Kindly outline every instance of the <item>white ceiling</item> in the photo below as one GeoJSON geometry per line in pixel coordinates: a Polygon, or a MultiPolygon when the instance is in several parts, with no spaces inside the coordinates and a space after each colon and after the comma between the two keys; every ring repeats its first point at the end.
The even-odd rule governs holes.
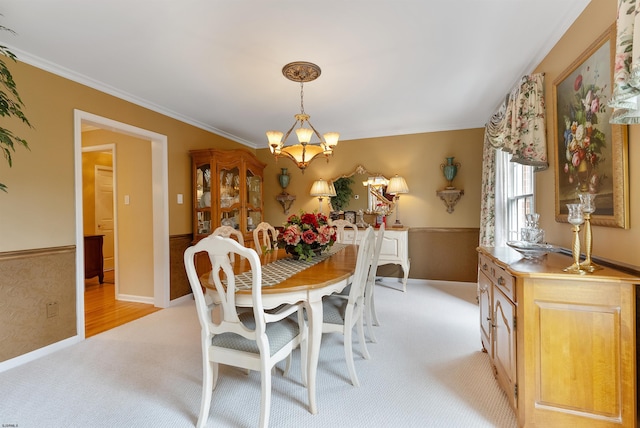
{"type": "Polygon", "coordinates": [[[342,140],[482,127],[519,78],[533,70],[583,10],[590,0],[281,0],[0,0],[0,24],[18,33],[0,32],[0,43],[7,46],[25,62],[222,135],[252,147],[266,147],[266,129],[288,130],[300,108],[300,85],[283,78],[281,66],[293,61],[311,61],[323,69],[319,79],[304,85],[306,111],[318,132],[340,131],[342,140]]]}

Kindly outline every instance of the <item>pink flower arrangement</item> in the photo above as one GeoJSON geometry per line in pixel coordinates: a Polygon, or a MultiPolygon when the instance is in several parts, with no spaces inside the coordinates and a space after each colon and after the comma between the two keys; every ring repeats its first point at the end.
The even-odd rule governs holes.
{"type": "Polygon", "coordinates": [[[300,215],[292,215],[287,219],[282,237],[287,252],[303,260],[310,260],[317,253],[323,251],[334,243],[336,239],[336,232],[334,228],[328,224],[328,218],[324,215],[320,213],[305,213],[301,212],[300,215]]]}

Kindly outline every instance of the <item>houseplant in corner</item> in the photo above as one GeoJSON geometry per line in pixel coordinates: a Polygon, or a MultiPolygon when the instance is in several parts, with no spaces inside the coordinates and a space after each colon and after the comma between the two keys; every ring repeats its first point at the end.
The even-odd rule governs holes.
{"type": "Polygon", "coordinates": [[[331,246],[332,246],[336,239],[336,230],[328,224],[328,219],[323,213],[307,213],[301,212],[300,215],[291,215],[287,220],[284,226],[284,231],[282,235],[285,250],[295,259],[309,260],[331,246]]]}
{"type": "MultiPolygon", "coordinates": [[[[24,105],[19,95],[12,75],[1,57],[5,56],[16,62],[16,56],[6,47],[0,44],[0,117],[16,117],[31,128],[32,126],[22,111],[24,105]]],[[[28,149],[27,141],[14,134],[12,131],[0,126],[0,148],[10,168],[12,165],[12,152],[15,152],[15,145],[21,145],[28,149]]],[[[0,182],[0,190],[7,192],[7,186],[0,182]]],[[[0,25],[0,30],[8,31],[13,34],[12,30],[0,25]]]]}

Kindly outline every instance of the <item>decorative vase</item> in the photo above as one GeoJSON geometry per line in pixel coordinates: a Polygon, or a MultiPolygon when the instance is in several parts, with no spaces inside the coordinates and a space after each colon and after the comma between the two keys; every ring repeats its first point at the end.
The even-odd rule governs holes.
{"type": "Polygon", "coordinates": [[[579,164],[577,168],[579,183],[578,188],[580,193],[588,192],[589,188],[590,170],[588,163],[586,159],[582,159],[579,164]]]}
{"type": "Polygon", "coordinates": [[[279,182],[284,192],[290,181],[290,177],[287,171],[287,168],[281,168],[281,173],[278,178],[279,178],[279,182]]]}
{"type": "Polygon", "coordinates": [[[446,157],[447,164],[441,164],[441,168],[445,177],[448,182],[446,189],[452,189],[456,188],[451,184],[456,175],[459,167],[460,167],[460,163],[454,163],[454,157],[446,157]]]}

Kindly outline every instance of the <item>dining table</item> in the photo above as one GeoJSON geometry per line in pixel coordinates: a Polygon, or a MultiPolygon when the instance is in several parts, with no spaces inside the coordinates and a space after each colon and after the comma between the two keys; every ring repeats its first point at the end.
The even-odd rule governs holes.
{"type": "MultiPolygon", "coordinates": [[[[314,257],[310,260],[296,260],[282,248],[269,251],[260,256],[262,268],[262,301],[265,309],[273,309],[285,304],[303,303],[307,313],[308,332],[307,349],[307,371],[306,375],[308,391],[309,411],[313,414],[317,414],[316,391],[316,380],[322,334],[323,316],[323,297],[343,290],[351,281],[357,261],[358,245],[336,243],[323,253],[314,257]]],[[[236,307],[252,307],[252,295],[249,262],[236,256],[233,263],[236,282],[236,307]]],[[[209,272],[200,276],[201,284],[206,288],[206,293],[215,304],[219,301],[214,284],[209,281],[209,272]]]]}

